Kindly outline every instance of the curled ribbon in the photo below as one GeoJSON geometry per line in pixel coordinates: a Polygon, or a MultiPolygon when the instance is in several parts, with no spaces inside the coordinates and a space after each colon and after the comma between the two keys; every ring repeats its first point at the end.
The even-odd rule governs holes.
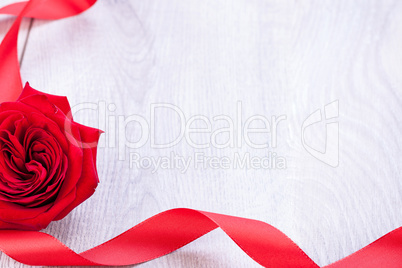
{"type": "MultiPolygon", "coordinates": [[[[85,266],[90,265],[101,266],[132,265],[148,261],[170,253],[211,231],[219,227],[249,256],[258,263],[265,267],[302,267],[311,268],[320,267],[289,238],[275,227],[260,221],[188,209],[180,208],[163,212],[152,217],[105,243],[82,253],[77,254],[52,236],[41,232],[12,230],[0,230],[0,250],[12,258],[27,265],[63,266],[70,265],[85,266]]],[[[15,101],[22,91],[22,87],[17,50],[17,41],[20,25],[23,17],[28,17],[42,19],[60,19],[79,14],[92,6],[97,0],[33,0],[12,4],[0,9],[0,14],[10,14],[18,17],[0,45],[0,87],[2,91],[0,97],[0,103],[7,101],[15,101]]],[[[369,268],[386,267],[393,268],[402,267],[402,226],[389,233],[360,250],[336,262],[325,267],[331,268],[352,267],[365,267],[369,268]]]]}
{"type": "MultiPolygon", "coordinates": [[[[285,267],[316,268],[320,267],[304,253],[296,244],[280,231],[272,226],[260,221],[188,209],[180,208],[163,212],[152,217],[116,237],[101,245],[79,254],[74,252],[52,236],[40,232],[8,230],[0,231],[0,248],[5,254],[18,261],[30,265],[62,266],[69,265],[84,266],[88,265],[103,266],[119,266],[137,264],[154,259],[172,252],[213,230],[219,227],[246,253],[258,263],[265,267],[285,267]]],[[[402,228],[398,228],[357,252],[339,261],[324,267],[331,268],[356,267],[376,268],[381,267],[401,267],[402,245],[402,228]]]]}

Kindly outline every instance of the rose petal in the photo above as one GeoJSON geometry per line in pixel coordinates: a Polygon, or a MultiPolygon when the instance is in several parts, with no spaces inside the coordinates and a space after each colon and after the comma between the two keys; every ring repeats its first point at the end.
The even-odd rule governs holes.
{"type": "MultiPolygon", "coordinates": [[[[26,98],[33,95],[41,95],[46,96],[48,100],[62,110],[63,113],[70,119],[72,119],[71,108],[68,101],[67,97],[48,94],[36,90],[31,87],[28,82],[27,82],[19,98],[18,97],[18,101],[21,101],[26,98]]],[[[23,101],[29,105],[35,105],[35,101],[31,103],[32,100],[25,100],[23,101]]]]}
{"type": "Polygon", "coordinates": [[[51,221],[61,219],[77,206],[93,194],[98,183],[98,175],[96,169],[96,161],[97,145],[101,131],[75,123],[72,119],[70,106],[66,97],[52,95],[40,92],[30,87],[28,82],[17,102],[0,103],[0,229],[14,229],[39,230],[46,227],[51,221]]]}
{"type": "Polygon", "coordinates": [[[63,218],[74,208],[90,197],[94,193],[97,186],[99,180],[96,168],[96,163],[97,145],[101,132],[100,130],[92,128],[77,124],[79,126],[81,135],[82,141],[89,144],[94,144],[95,146],[88,148],[83,149],[84,154],[83,161],[83,168],[81,178],[76,188],[77,188],[76,198],[72,204],[71,204],[58,215],[54,220],[58,220],[63,218]]]}

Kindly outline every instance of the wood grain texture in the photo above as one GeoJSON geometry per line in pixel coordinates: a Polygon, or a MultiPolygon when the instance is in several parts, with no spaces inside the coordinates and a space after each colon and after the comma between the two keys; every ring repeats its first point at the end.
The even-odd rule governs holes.
{"type": "MultiPolygon", "coordinates": [[[[75,114],[76,122],[106,129],[98,156],[98,169],[101,182],[94,196],[61,221],[53,223],[45,230],[79,252],[99,244],[153,215],[169,208],[185,207],[258,219],[273,225],[288,235],[319,265],[328,264],[354,252],[402,224],[400,209],[402,204],[401,153],[402,77],[400,73],[402,65],[402,4],[398,1],[252,1],[248,0],[192,1],[124,1],[102,0],[87,12],[76,17],[54,22],[35,21],[31,30],[22,67],[23,79],[29,81],[34,88],[50,93],[68,96],[72,106],[87,103],[114,105],[116,110],[106,112],[107,124],[103,124],[105,117],[95,110],[86,109],[75,114]],[[255,149],[243,143],[239,148],[218,148],[195,149],[183,140],[172,148],[154,150],[149,143],[137,149],[127,149],[122,160],[119,148],[111,146],[117,128],[112,124],[120,116],[139,115],[149,120],[151,103],[168,103],[179,107],[187,119],[194,115],[203,115],[211,119],[222,114],[235,119],[239,100],[242,105],[244,119],[259,114],[267,117],[285,115],[287,119],[279,124],[277,147],[268,149],[286,158],[287,169],[203,169],[192,166],[183,174],[177,169],[158,170],[155,174],[150,169],[130,167],[129,153],[137,153],[142,156],[165,157],[172,153],[189,157],[198,152],[211,156],[232,156],[237,153],[263,156],[267,154],[267,149],[255,149]],[[313,112],[336,100],[339,104],[339,165],[335,169],[312,157],[301,145],[301,127],[304,120],[313,112]]],[[[178,251],[138,267],[260,267],[243,252],[219,229],[178,251]]],[[[176,114],[170,112],[157,114],[155,135],[159,141],[173,139],[180,130],[176,114]]],[[[306,142],[317,149],[325,146],[325,121],[306,132],[306,142]]],[[[141,131],[138,124],[131,123],[126,128],[127,138],[132,141],[139,140],[141,131]]],[[[0,258],[0,267],[25,267],[2,254],[0,258]]],[[[194,139],[200,142],[208,141],[208,134],[194,134],[194,139]]],[[[270,141],[268,135],[254,137],[257,142],[270,141]]],[[[213,129],[223,126],[215,123],[213,129]]]]}

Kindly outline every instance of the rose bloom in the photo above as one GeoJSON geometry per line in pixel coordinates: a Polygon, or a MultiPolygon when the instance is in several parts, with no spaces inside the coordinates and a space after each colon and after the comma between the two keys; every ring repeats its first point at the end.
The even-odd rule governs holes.
{"type": "Polygon", "coordinates": [[[73,121],[69,104],[66,97],[56,96],[42,93],[31,88],[27,82],[19,99],[15,102],[5,102],[0,105],[0,229],[40,230],[47,227],[51,221],[62,219],[74,208],[92,195],[98,183],[98,177],[96,167],[96,154],[97,144],[101,131],[81,125],[73,121]]]}

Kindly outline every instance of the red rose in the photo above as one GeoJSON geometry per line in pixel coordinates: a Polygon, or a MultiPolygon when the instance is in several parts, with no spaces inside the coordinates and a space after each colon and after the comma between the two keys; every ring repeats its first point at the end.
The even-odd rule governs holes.
{"type": "Polygon", "coordinates": [[[67,97],[56,96],[42,93],[31,88],[27,83],[19,99],[15,102],[5,102],[0,105],[0,229],[40,230],[48,226],[51,221],[62,219],[73,209],[93,194],[98,183],[98,179],[96,167],[96,147],[101,131],[81,125],[73,121],[67,97]]]}

